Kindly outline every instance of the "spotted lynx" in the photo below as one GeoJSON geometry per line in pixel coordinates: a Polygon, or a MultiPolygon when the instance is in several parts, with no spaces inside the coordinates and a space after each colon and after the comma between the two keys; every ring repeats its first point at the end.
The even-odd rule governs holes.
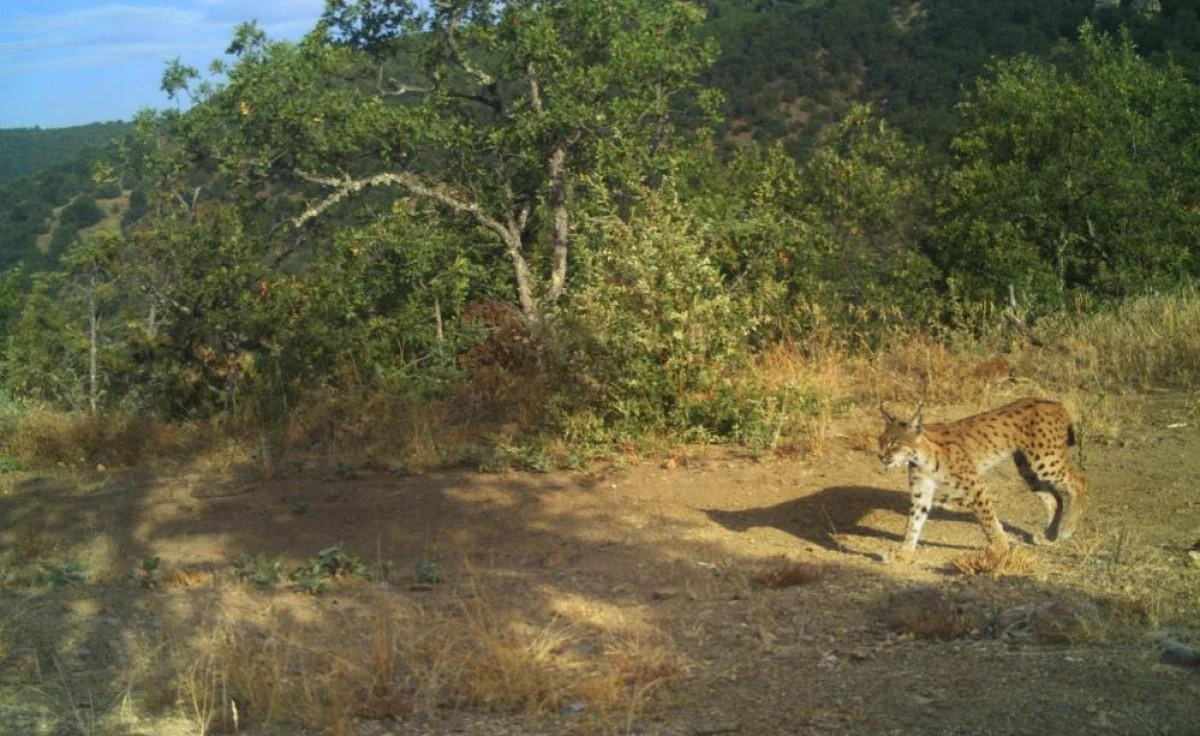
{"type": "Polygon", "coordinates": [[[997,409],[948,423],[923,424],[920,407],[910,421],[900,421],[880,405],[886,425],[879,438],[879,457],[887,467],[908,466],[912,506],[904,539],[895,558],[904,559],[914,552],[938,488],[948,493],[960,495],[974,510],[990,544],[1007,550],[1008,541],[986,493],[979,482],[979,476],[1004,458],[1012,456],[1023,479],[1042,500],[1047,510],[1048,524],[1043,541],[1054,542],[1070,537],[1079,516],[1085,480],[1068,456],[1067,450],[1076,440],[1066,409],[1058,402],[1027,397],[997,409]]]}

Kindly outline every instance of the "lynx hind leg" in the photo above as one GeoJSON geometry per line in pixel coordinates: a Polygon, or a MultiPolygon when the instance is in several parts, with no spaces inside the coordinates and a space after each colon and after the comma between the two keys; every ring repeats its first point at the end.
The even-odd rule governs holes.
{"type": "Polygon", "coordinates": [[[1066,455],[1056,457],[1035,455],[1029,457],[1022,453],[1017,453],[1014,458],[1019,472],[1027,484],[1043,503],[1047,513],[1047,526],[1044,534],[1034,536],[1035,543],[1054,543],[1069,538],[1073,532],[1079,513],[1084,481],[1082,475],[1066,455]]]}
{"type": "Polygon", "coordinates": [[[1002,524],[994,512],[989,499],[977,481],[967,488],[968,495],[975,513],[990,546],[1003,550],[1008,550],[1008,540],[1002,524]]]}
{"type": "Polygon", "coordinates": [[[1033,544],[1041,544],[1052,543],[1057,540],[1059,528],[1061,524],[1063,505],[1062,501],[1056,489],[1051,485],[1042,480],[1034,470],[1025,454],[1017,451],[1014,456],[1016,466],[1020,475],[1028,486],[1044,505],[1046,512],[1046,531],[1031,534],[1033,544]]]}
{"type": "Polygon", "coordinates": [[[1085,487],[1085,480],[1083,475],[1070,459],[1063,456],[1061,469],[1055,477],[1046,479],[1057,489],[1061,505],[1061,509],[1055,531],[1055,539],[1059,541],[1067,539],[1073,534],[1082,510],[1085,487]]]}

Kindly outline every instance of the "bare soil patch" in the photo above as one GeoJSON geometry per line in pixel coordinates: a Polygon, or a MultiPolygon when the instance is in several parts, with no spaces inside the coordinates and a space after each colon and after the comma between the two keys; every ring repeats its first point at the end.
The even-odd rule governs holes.
{"type": "MultiPolygon", "coordinates": [[[[933,513],[914,565],[886,566],[877,559],[901,539],[907,510],[904,474],[885,472],[863,441],[879,429],[869,416],[836,422],[824,455],[809,459],[708,448],[683,449],[670,460],[638,459],[577,472],[483,474],[459,469],[410,475],[376,469],[349,472],[306,462],[268,481],[244,485],[169,469],[21,475],[0,502],[0,731],[7,733],[198,733],[206,712],[212,732],[230,731],[228,700],[243,699],[237,730],[253,734],[301,732],[283,721],[284,706],[309,697],[311,733],[973,734],[1195,733],[1200,712],[1200,669],[1163,660],[1160,642],[1165,637],[1185,648],[1200,645],[1200,572],[1188,550],[1200,541],[1200,418],[1190,395],[1148,395],[1138,421],[1109,442],[1083,441],[1081,460],[1090,485],[1084,519],[1075,537],[1057,546],[1026,548],[1031,573],[964,575],[954,562],[984,544],[971,512],[952,508],[933,513]],[[319,597],[297,592],[284,581],[265,588],[231,580],[231,563],[241,555],[277,556],[288,571],[335,545],[365,561],[373,581],[337,581],[319,597]],[[246,692],[287,677],[308,685],[308,695],[254,696],[279,706],[274,715],[248,707],[246,692]],[[146,560],[158,557],[154,589],[138,584],[146,560]],[[339,691],[338,681],[370,683],[339,691]]],[[[1044,519],[1041,506],[1010,468],[987,476],[1012,539],[1027,543],[1044,519]]]]}

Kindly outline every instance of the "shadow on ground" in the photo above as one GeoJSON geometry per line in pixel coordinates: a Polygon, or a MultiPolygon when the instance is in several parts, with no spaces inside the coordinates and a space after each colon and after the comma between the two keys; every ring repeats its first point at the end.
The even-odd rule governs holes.
{"type": "MultiPolygon", "coordinates": [[[[884,512],[906,517],[909,511],[909,495],[903,492],[864,486],[831,486],[810,494],[769,506],[735,510],[703,509],[704,513],[714,522],[732,532],[743,532],[756,527],[774,528],[831,551],[847,552],[843,537],[847,535],[900,542],[903,534],[884,531],[872,522],[884,512]]],[[[947,521],[975,522],[973,513],[936,508],[931,511],[929,524],[947,521]]],[[[964,550],[964,545],[922,539],[921,545],[964,550]]]]}

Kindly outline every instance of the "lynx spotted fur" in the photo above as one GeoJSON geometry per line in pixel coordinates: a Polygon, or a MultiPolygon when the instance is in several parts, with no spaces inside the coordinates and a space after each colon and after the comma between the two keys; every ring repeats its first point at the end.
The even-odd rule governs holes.
{"type": "Polygon", "coordinates": [[[1086,482],[1068,455],[1068,447],[1075,443],[1074,431],[1063,404],[1045,399],[1025,398],[1002,407],[949,423],[923,423],[920,407],[910,421],[901,421],[880,406],[886,424],[879,438],[879,458],[888,467],[907,466],[912,504],[906,531],[897,558],[905,558],[913,553],[939,487],[947,494],[961,496],[973,509],[990,544],[1007,550],[1008,541],[978,476],[1008,456],[1013,458],[1022,478],[1046,506],[1048,523],[1044,536],[1034,541],[1056,542],[1071,536],[1079,516],[1086,482]]]}

